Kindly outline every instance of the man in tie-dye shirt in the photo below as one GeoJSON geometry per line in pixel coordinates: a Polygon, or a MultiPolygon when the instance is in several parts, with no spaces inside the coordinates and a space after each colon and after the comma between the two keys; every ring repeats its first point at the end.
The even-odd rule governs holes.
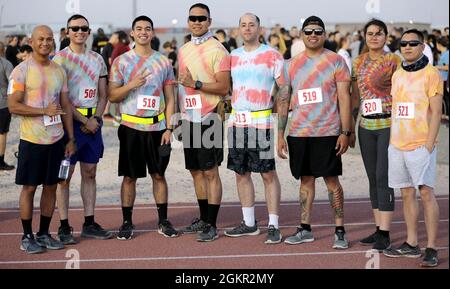
{"type": "Polygon", "coordinates": [[[119,103],[122,116],[118,134],[120,143],[119,162],[119,176],[124,176],[121,188],[123,223],[119,230],[117,238],[121,240],[130,240],[133,234],[132,211],[136,193],[136,183],[138,178],[145,178],[147,174],[147,168],[153,182],[153,192],[158,211],[159,223],[158,232],[167,237],[177,237],[178,233],[167,218],[168,188],[164,175],[170,159],[170,141],[173,124],[171,123],[175,105],[174,94],[175,79],[172,66],[168,58],[157,51],[153,51],[150,45],[154,32],[153,20],[146,16],[139,16],[133,21],[131,35],[135,39],[136,47],[115,59],[111,69],[109,93],[109,100],[113,103],[119,103]]]}
{"type": "Polygon", "coordinates": [[[436,173],[436,159],[437,155],[436,142],[439,131],[442,112],[443,83],[439,72],[423,53],[425,47],[423,34],[417,30],[413,29],[404,32],[400,42],[400,50],[405,60],[401,68],[394,73],[392,80],[392,119],[390,143],[388,154],[389,167],[388,171],[389,187],[401,190],[407,231],[407,239],[400,247],[384,250],[384,255],[391,257],[402,257],[417,258],[421,256],[421,250],[418,244],[417,233],[419,211],[416,194],[416,188],[419,189],[423,206],[428,243],[425,250],[425,255],[420,265],[424,267],[433,267],[438,265],[436,241],[439,222],[439,208],[434,193],[436,173]]]}
{"type": "MultiPolygon", "coordinates": [[[[296,180],[301,178],[300,193],[300,201],[302,209],[301,224],[294,235],[287,238],[285,242],[289,244],[297,244],[314,241],[310,220],[315,191],[315,179],[320,177],[324,178],[329,194],[330,203],[334,213],[336,226],[334,238],[333,249],[348,249],[348,242],[345,236],[343,203],[344,199],[343,190],[338,178],[342,173],[342,167],[341,156],[347,151],[351,126],[350,73],[343,58],[335,53],[324,48],[324,44],[326,37],[325,26],[322,20],[315,16],[311,16],[303,22],[302,33],[306,50],[285,64],[285,80],[292,88],[290,107],[292,111],[291,124],[287,140],[289,149],[291,171],[296,180]]],[[[280,103],[279,110],[280,117],[279,126],[279,145],[278,150],[280,157],[286,158],[285,154],[287,149],[284,134],[287,118],[288,103],[280,103]]]]}
{"type": "Polygon", "coordinates": [[[21,116],[18,164],[16,175],[16,184],[23,186],[20,196],[20,216],[24,232],[21,243],[20,248],[28,253],[32,254],[44,252],[45,248],[53,250],[62,249],[64,245],[50,236],[49,228],[55,205],[57,183],[61,181],[58,177],[59,168],[64,156],[69,157],[75,153],[76,148],[73,130],[71,105],[68,95],[67,81],[66,74],[60,66],[49,59],[53,41],[53,32],[48,26],[37,26],[33,31],[30,43],[33,48],[32,57],[18,65],[10,75],[8,93],[8,105],[11,113],[21,116]],[[32,230],[33,200],[38,185],[44,185],[41,197],[41,208],[40,227],[35,241],[32,230]],[[66,144],[63,138],[64,134],[63,125],[66,130],[68,139],[66,144]]]}
{"type": "Polygon", "coordinates": [[[179,105],[184,119],[182,127],[183,133],[183,141],[186,169],[191,172],[200,209],[200,219],[194,219],[191,225],[184,229],[184,233],[199,233],[196,241],[207,242],[212,241],[218,238],[216,223],[222,196],[222,187],[218,168],[223,160],[223,125],[216,112],[217,104],[228,94],[230,85],[230,59],[227,51],[220,42],[215,39],[209,29],[211,24],[210,11],[206,5],[200,3],[192,6],[189,10],[188,25],[192,34],[191,41],[181,47],[178,55],[179,69],[179,105]]]}
{"type": "Polygon", "coordinates": [[[229,154],[227,167],[235,172],[237,188],[242,207],[243,221],[233,229],[225,231],[225,235],[232,237],[238,237],[248,235],[258,235],[260,231],[255,221],[254,206],[255,193],[251,173],[260,173],[263,179],[269,216],[266,244],[276,244],[281,242],[282,237],[278,224],[280,193],[280,183],[275,169],[274,150],[274,140],[272,111],[274,100],[274,95],[277,87],[285,87],[281,75],[283,71],[284,60],[282,55],[274,49],[266,45],[259,43],[259,35],[261,30],[259,17],[253,14],[247,13],[240,18],[239,27],[240,34],[244,41],[244,46],[231,52],[231,72],[233,88],[232,101],[233,110],[229,120],[230,124],[228,131],[229,154]]]}
{"type": "Polygon", "coordinates": [[[106,92],[106,82],[107,74],[106,65],[99,54],[86,48],[86,43],[90,33],[89,22],[83,15],[72,15],[67,22],[67,28],[70,41],[70,45],[55,55],[53,60],[64,68],[68,77],[69,97],[73,106],[74,132],[77,143],[77,153],[71,157],[71,165],[68,178],[65,182],[60,183],[57,193],[57,199],[61,225],[58,230],[58,238],[65,244],[75,244],[76,242],[72,234],[73,230],[69,225],[68,216],[70,182],[76,163],[80,161],[81,187],[81,192],[84,208],[85,220],[83,224],[81,236],[85,238],[108,239],[112,237],[112,233],[103,229],[100,225],[95,222],[94,215],[96,196],[96,174],[98,161],[103,155],[104,150],[101,127],[103,122],[101,117],[104,111],[107,99],[106,92]]]}

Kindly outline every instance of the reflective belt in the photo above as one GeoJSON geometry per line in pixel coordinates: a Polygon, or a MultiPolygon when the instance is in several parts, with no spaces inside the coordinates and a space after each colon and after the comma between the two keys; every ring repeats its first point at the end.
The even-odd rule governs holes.
{"type": "Polygon", "coordinates": [[[96,112],[96,108],[76,108],[76,110],[82,114],[84,116],[89,117],[93,116],[96,112]]]}
{"type": "Polygon", "coordinates": [[[138,124],[143,124],[152,125],[156,123],[160,122],[165,119],[165,113],[163,112],[157,116],[149,117],[142,117],[134,116],[122,113],[121,115],[121,119],[124,121],[133,123],[138,124]]]}
{"type": "MultiPolygon", "coordinates": [[[[255,111],[250,113],[252,118],[258,119],[256,118],[262,118],[269,117],[272,113],[272,109],[266,109],[268,110],[255,111]]],[[[233,108],[232,110],[232,114],[236,114],[236,112],[233,108]]]]}

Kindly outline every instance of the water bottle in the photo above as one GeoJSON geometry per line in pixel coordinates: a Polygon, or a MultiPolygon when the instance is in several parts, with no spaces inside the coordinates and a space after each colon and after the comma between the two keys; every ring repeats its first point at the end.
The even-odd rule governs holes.
{"type": "Polygon", "coordinates": [[[59,176],[58,174],[59,179],[61,179],[65,180],[68,178],[70,166],[70,158],[68,157],[66,157],[61,163],[59,171],[59,176]]]}

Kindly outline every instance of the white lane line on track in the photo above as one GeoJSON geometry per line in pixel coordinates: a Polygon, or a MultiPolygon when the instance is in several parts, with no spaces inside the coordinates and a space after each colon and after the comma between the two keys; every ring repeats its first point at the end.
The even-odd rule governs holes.
{"type": "MultiPolygon", "coordinates": [[[[347,223],[346,222],[345,227],[357,226],[372,226],[376,223],[372,223],[368,222],[369,223],[347,223]]],[[[140,233],[149,233],[156,232],[159,230],[155,229],[143,229],[139,230],[133,230],[133,232],[140,233]]],[[[21,236],[24,234],[22,233],[0,233],[0,237],[7,236],[21,236]]],[[[312,227],[334,227],[337,225],[333,224],[315,224],[317,225],[312,225],[312,227]]],[[[297,226],[295,225],[283,226],[281,224],[280,229],[297,228],[297,226]]],[[[232,229],[232,227],[219,227],[218,230],[221,231],[229,229],[232,229]]],[[[392,224],[405,224],[405,222],[403,221],[393,221],[392,224]]],[[[80,231],[74,231],[73,234],[78,235],[82,234],[81,233],[80,231]]],[[[438,222],[449,222],[449,219],[443,219],[438,222]]],[[[118,231],[116,230],[109,230],[114,233],[118,233],[118,231]]],[[[51,232],[49,233],[55,235],[58,233],[56,232],[51,232]]],[[[419,223],[424,223],[424,221],[420,219],[419,223]]]]}
{"type": "MultiPolygon", "coordinates": [[[[81,263],[88,263],[111,262],[122,262],[153,261],[197,260],[212,259],[228,259],[239,258],[276,257],[287,257],[310,256],[344,255],[361,254],[366,254],[369,250],[363,251],[344,251],[322,252],[289,253],[271,254],[257,254],[235,255],[228,255],[206,256],[177,256],[169,257],[171,256],[157,257],[129,258],[100,259],[82,259],[78,261],[81,263]]],[[[71,260],[68,259],[64,260],[49,260],[27,261],[26,260],[20,261],[0,261],[0,265],[29,264],[45,264],[62,263],[66,263],[71,260]]],[[[450,247],[441,247],[436,250],[448,250],[450,247]]]]}
{"type": "MultiPolygon", "coordinates": [[[[172,206],[169,205],[168,209],[197,209],[198,205],[172,206]]],[[[371,204],[370,200],[365,200],[361,201],[345,201],[343,205],[360,204],[371,204]]],[[[118,207],[99,207],[94,210],[96,211],[104,211],[117,210],[121,210],[121,207],[117,206],[118,207]]],[[[140,210],[156,209],[156,206],[137,206],[133,208],[133,211],[140,210]]],[[[241,208],[241,204],[225,204],[220,206],[222,208],[241,208]]],[[[1,209],[0,213],[16,213],[20,211],[17,209],[1,209]]],[[[288,203],[281,203],[280,206],[299,206],[299,202],[290,202],[288,203]]],[[[329,202],[325,201],[319,201],[314,203],[314,205],[329,205],[329,202]]],[[[84,211],[84,208],[69,208],[69,211],[84,211]]],[[[435,199],[438,201],[442,201],[449,200],[449,197],[443,197],[435,199]]],[[[265,203],[257,203],[254,207],[266,207],[265,203]]],[[[402,202],[402,199],[396,199],[396,202],[402,202]]],[[[36,207],[35,210],[39,210],[36,207]]],[[[54,210],[57,211],[57,209],[54,210]]]]}

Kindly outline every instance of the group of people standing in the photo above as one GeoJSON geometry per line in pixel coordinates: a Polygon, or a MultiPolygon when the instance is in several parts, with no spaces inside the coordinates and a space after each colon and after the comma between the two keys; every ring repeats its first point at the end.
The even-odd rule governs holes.
{"type": "Polygon", "coordinates": [[[436,139],[439,127],[443,89],[439,73],[423,56],[424,38],[417,29],[404,32],[400,45],[405,61],[383,50],[388,35],[386,25],[377,19],[368,23],[364,31],[369,51],[356,59],[351,73],[342,57],[324,47],[326,37],[325,24],[319,17],[311,16],[302,23],[302,35],[306,50],[286,62],[278,51],[259,42],[260,18],[248,12],[239,19],[239,31],[245,45],[229,53],[209,30],[212,21],[209,7],[199,2],[190,8],[187,21],[192,37],[178,52],[179,73],[176,79],[170,60],[150,47],[154,31],[153,21],[145,15],[133,20],[131,35],[136,43],[135,48],[118,57],[112,63],[107,86],[107,69],[102,56],[86,49],[85,43],[90,31],[88,19],[81,15],[74,15],[66,22],[71,44],[49,61],[48,56],[53,36],[48,26],[36,26],[32,35],[33,57],[19,65],[9,76],[8,102],[11,113],[22,116],[19,155],[16,183],[23,186],[20,197],[20,214],[24,231],[20,246],[26,253],[38,253],[76,243],[68,218],[70,180],[76,163],[80,162],[81,188],[85,217],[81,237],[109,240],[113,235],[94,221],[97,164],[103,155],[102,118],[107,100],[120,106],[121,122],[118,132],[120,146],[118,172],[122,178],[121,197],[123,220],[117,238],[124,241],[132,238],[134,227],[132,218],[137,179],[151,175],[158,216],[158,233],[166,237],[178,237],[182,233],[197,233],[197,241],[208,242],[218,239],[217,219],[222,197],[222,185],[218,168],[223,161],[223,99],[231,92],[232,109],[226,129],[229,147],[227,168],[235,172],[237,189],[242,207],[243,221],[233,229],[224,231],[225,236],[236,237],[261,234],[254,212],[255,192],[251,174],[260,174],[264,184],[268,215],[266,244],[279,244],[283,239],[279,226],[281,187],[275,166],[275,152],[281,159],[289,159],[292,176],[301,182],[299,190],[301,213],[300,227],[283,242],[293,245],[314,241],[311,216],[315,194],[315,180],[321,177],[325,180],[336,225],[331,247],[346,250],[349,246],[344,225],[344,190],[339,181],[342,170],[341,156],[356,143],[355,126],[359,119],[358,137],[370,185],[370,193],[377,231],[360,242],[391,257],[420,257],[421,253],[417,238],[418,213],[416,191],[418,186],[424,204],[428,241],[422,266],[437,266],[436,240],[439,211],[433,191],[436,171],[436,139]],[[168,185],[164,175],[170,159],[172,134],[181,139],[184,147],[185,166],[192,176],[200,214],[188,227],[176,230],[168,218],[168,185]],[[391,247],[389,234],[395,199],[393,189],[401,189],[408,232],[406,243],[395,249],[391,247]],[[42,184],[40,229],[35,239],[31,228],[34,192],[42,184]],[[61,223],[56,240],[49,233],[49,225],[57,199],[61,223]],[[70,157],[71,166],[68,179],[62,181],[58,176],[60,161],[70,157]],[[178,101],[174,91],[178,85],[178,101]]]}

